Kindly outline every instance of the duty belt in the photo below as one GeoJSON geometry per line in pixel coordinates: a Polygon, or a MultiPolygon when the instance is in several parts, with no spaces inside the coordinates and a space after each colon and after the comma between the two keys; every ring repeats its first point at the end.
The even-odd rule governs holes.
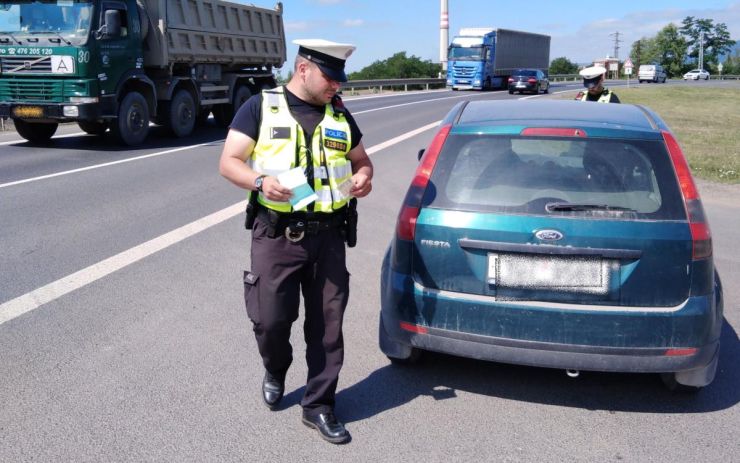
{"type": "Polygon", "coordinates": [[[260,207],[257,214],[260,219],[268,225],[267,236],[271,239],[284,234],[287,239],[293,242],[298,242],[307,234],[316,234],[323,231],[344,226],[346,219],[346,207],[331,213],[280,213],[273,210],[260,207]]]}

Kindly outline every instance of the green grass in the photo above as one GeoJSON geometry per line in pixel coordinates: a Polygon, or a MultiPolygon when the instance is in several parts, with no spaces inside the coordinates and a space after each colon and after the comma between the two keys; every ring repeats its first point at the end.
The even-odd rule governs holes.
{"type": "Polygon", "coordinates": [[[704,179],[726,183],[740,183],[740,88],[698,88],[674,86],[643,85],[638,87],[628,88],[620,87],[613,89],[623,103],[640,104],[649,107],[661,117],[674,133],[685,154],[694,175],[704,179]]]}

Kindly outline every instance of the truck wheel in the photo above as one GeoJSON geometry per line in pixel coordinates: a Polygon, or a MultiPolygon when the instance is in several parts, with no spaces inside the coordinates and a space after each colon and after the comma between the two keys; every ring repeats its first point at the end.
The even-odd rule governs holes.
{"type": "Polygon", "coordinates": [[[95,135],[103,135],[108,128],[107,122],[101,121],[78,121],[79,128],[88,134],[95,135]]]}
{"type": "Polygon", "coordinates": [[[191,93],[181,88],[175,94],[170,102],[163,108],[166,122],[166,124],[174,136],[179,137],[184,137],[190,135],[194,129],[196,118],[195,103],[191,93]]]}
{"type": "Polygon", "coordinates": [[[58,123],[51,123],[29,122],[15,118],[14,123],[16,130],[21,137],[33,143],[47,143],[55,133],[58,127],[58,123]]]}
{"type": "Polygon", "coordinates": [[[212,109],[208,108],[210,109],[201,109],[196,118],[196,127],[201,127],[206,125],[210,114],[212,109]]]}
{"type": "Polygon", "coordinates": [[[219,105],[214,108],[213,112],[217,125],[224,127],[228,127],[231,123],[237,111],[241,106],[245,102],[251,97],[251,93],[247,86],[242,85],[236,88],[232,105],[224,104],[219,105]]]}
{"type": "Polygon", "coordinates": [[[119,105],[118,116],[116,120],[111,123],[111,131],[122,144],[129,146],[134,146],[142,143],[145,139],[149,130],[149,110],[146,100],[139,92],[133,91],[125,96],[119,105]]]}

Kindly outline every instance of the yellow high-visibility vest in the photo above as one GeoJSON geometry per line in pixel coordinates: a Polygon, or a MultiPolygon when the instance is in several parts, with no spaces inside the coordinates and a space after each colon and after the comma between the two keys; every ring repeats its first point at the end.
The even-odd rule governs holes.
{"type": "MultiPolygon", "coordinates": [[[[298,166],[307,169],[309,157],[312,162],[314,180],[311,186],[318,197],[314,204],[313,212],[331,212],[346,205],[351,197],[340,192],[339,186],[351,179],[352,173],[351,163],[347,156],[351,148],[352,139],[350,126],[343,112],[338,110],[331,104],[326,104],[324,117],[313,132],[310,148],[306,146],[303,130],[300,125],[290,113],[283,87],[262,91],[261,123],[257,142],[249,161],[252,168],[261,174],[274,176],[298,166]]],[[[293,212],[291,203],[271,201],[260,193],[257,199],[262,206],[281,212],[293,212]]]]}

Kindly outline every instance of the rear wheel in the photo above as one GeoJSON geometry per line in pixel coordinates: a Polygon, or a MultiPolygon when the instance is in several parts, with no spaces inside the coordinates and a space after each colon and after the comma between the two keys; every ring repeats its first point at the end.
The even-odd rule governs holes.
{"type": "Polygon", "coordinates": [[[379,343],[381,350],[391,362],[396,365],[410,365],[418,362],[422,355],[422,350],[417,348],[400,343],[390,338],[384,327],[382,313],[379,320],[379,343]]]}
{"type": "Polygon", "coordinates": [[[194,128],[196,120],[195,107],[195,102],[190,92],[184,89],[180,89],[175,94],[170,102],[163,108],[166,122],[168,127],[174,136],[179,137],[184,137],[190,135],[194,128]]]}
{"type": "Polygon", "coordinates": [[[684,385],[677,382],[675,373],[663,373],[660,375],[662,381],[666,388],[673,392],[685,394],[695,394],[699,392],[702,388],[701,387],[691,386],[684,385]]]}
{"type": "Polygon", "coordinates": [[[118,118],[111,123],[111,131],[122,144],[129,146],[134,146],[142,143],[145,139],[149,130],[149,110],[146,100],[141,93],[134,91],[127,94],[120,103],[118,113],[118,118]]]}
{"type": "Polygon", "coordinates": [[[47,143],[55,133],[58,127],[58,123],[27,122],[27,121],[16,119],[14,123],[16,130],[21,137],[33,143],[47,143]]]}
{"type": "Polygon", "coordinates": [[[422,355],[422,351],[416,348],[411,348],[411,354],[406,358],[396,358],[388,356],[387,357],[391,362],[391,363],[395,365],[406,366],[416,364],[420,359],[422,355]]]}
{"type": "Polygon", "coordinates": [[[197,117],[196,118],[196,127],[201,127],[206,125],[210,114],[211,112],[210,108],[208,109],[203,109],[199,112],[197,117]]]}
{"type": "Polygon", "coordinates": [[[104,121],[78,121],[79,128],[88,134],[95,135],[103,135],[107,131],[108,127],[108,123],[104,121]]]}
{"type": "Polygon", "coordinates": [[[244,85],[240,85],[236,90],[234,94],[233,103],[231,104],[220,104],[214,108],[213,112],[217,125],[224,127],[228,127],[231,123],[236,113],[243,103],[247,101],[251,97],[251,93],[248,87],[244,85]]]}

